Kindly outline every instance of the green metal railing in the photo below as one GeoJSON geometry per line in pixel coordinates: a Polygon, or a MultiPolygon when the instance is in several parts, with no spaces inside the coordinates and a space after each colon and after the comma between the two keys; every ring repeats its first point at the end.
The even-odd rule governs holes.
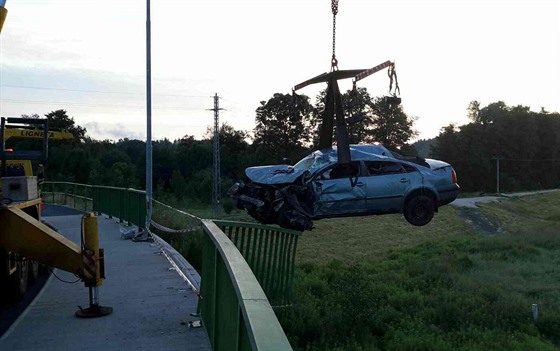
{"type": "MultiPolygon", "coordinates": [[[[289,304],[297,244],[300,233],[295,231],[241,222],[201,220],[205,234],[203,238],[202,277],[200,308],[202,317],[214,351],[246,350],[259,351],[270,350],[287,351],[292,349],[272,308],[271,302],[277,306],[289,304]]],[[[94,211],[118,218],[141,228],[145,227],[145,192],[133,189],[88,185],[64,182],[46,182],[42,188],[45,202],[60,203],[85,211],[94,211]]],[[[177,215],[181,215],[181,211],[176,210],[177,215]]]]}
{"type": "Polygon", "coordinates": [[[214,222],[228,237],[235,245],[248,263],[272,305],[277,306],[289,304],[294,271],[296,250],[299,237],[302,233],[296,231],[250,223],[236,222],[215,220],[214,222]]]}
{"type": "Polygon", "coordinates": [[[66,182],[44,182],[42,193],[46,202],[59,203],[84,211],[93,211],[106,214],[110,217],[114,217],[119,218],[122,223],[126,221],[129,225],[133,224],[141,228],[145,228],[146,208],[146,196],[144,191],[133,189],[94,185],[89,185],[66,182]]]}
{"type": "Polygon", "coordinates": [[[63,204],[79,210],[88,211],[93,211],[93,186],[89,185],[69,182],[45,182],[42,187],[42,193],[44,201],[63,204]]]}
{"type": "Polygon", "coordinates": [[[200,304],[202,316],[213,350],[217,351],[258,350],[272,350],[283,351],[292,349],[260,284],[248,263],[234,244],[220,228],[218,223],[208,220],[202,220],[204,232],[205,232],[203,250],[201,298],[200,304]]]}

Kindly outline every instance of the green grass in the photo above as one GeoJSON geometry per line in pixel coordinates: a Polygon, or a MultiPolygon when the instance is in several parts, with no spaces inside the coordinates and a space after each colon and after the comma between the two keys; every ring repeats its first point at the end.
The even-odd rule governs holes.
{"type": "Polygon", "coordinates": [[[475,235],[474,230],[463,220],[459,218],[457,209],[448,206],[442,208],[428,225],[420,227],[409,225],[401,214],[377,216],[353,217],[321,220],[315,222],[315,229],[309,232],[305,232],[298,244],[297,262],[301,264],[308,263],[327,263],[332,260],[337,260],[347,263],[362,262],[366,260],[382,258],[394,250],[413,247],[427,241],[466,237],[475,235]]]}
{"type": "Polygon", "coordinates": [[[481,214],[499,223],[503,230],[497,235],[479,234],[458,215],[459,210],[448,206],[441,209],[432,223],[420,228],[409,226],[401,216],[387,216],[340,219],[317,222],[317,228],[312,233],[305,233],[298,251],[298,267],[296,274],[293,308],[276,312],[295,350],[559,350],[560,339],[560,194],[552,193],[487,204],[481,207],[481,214]],[[535,323],[531,320],[531,307],[534,302],[540,306],[539,320],[535,323]]]}

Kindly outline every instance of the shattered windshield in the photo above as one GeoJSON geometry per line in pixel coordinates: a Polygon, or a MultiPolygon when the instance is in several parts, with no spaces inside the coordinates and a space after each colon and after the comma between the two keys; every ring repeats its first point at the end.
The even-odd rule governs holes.
{"type": "Polygon", "coordinates": [[[312,174],[316,170],[337,160],[325,154],[316,152],[309,155],[301,160],[293,166],[297,170],[310,171],[312,174]]]}

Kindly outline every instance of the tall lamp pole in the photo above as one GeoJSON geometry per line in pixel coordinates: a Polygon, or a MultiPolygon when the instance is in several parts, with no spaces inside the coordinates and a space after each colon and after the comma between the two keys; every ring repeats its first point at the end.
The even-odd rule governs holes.
{"type": "Polygon", "coordinates": [[[146,31],[146,82],[147,104],[147,125],[146,148],[146,229],[148,229],[151,221],[152,211],[152,133],[151,126],[152,128],[151,117],[151,79],[151,34],[150,11],[150,0],[146,0],[147,8],[146,31]]]}

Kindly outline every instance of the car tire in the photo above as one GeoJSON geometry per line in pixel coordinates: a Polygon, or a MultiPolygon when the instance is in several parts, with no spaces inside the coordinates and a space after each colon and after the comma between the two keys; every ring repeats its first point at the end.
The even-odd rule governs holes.
{"type": "Polygon", "coordinates": [[[424,195],[416,195],[408,200],[405,205],[403,213],[406,220],[411,224],[417,226],[422,226],[428,224],[432,219],[434,215],[435,211],[435,206],[434,202],[430,196],[424,195]]]}

